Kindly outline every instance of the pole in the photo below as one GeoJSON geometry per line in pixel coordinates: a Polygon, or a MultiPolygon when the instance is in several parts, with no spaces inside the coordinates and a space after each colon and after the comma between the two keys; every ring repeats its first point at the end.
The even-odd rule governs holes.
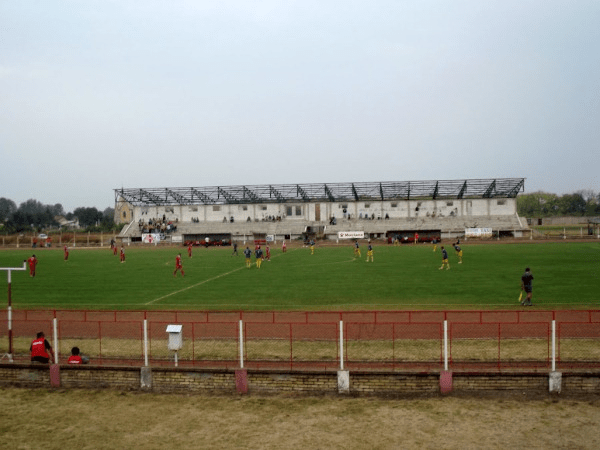
{"type": "Polygon", "coordinates": [[[7,356],[9,362],[13,362],[13,343],[12,320],[12,299],[11,295],[12,291],[11,286],[11,272],[15,270],[19,271],[20,270],[26,271],[26,261],[23,261],[23,266],[19,268],[0,268],[0,270],[6,270],[8,275],[8,304],[7,311],[8,329],[9,349],[7,354],[3,355],[1,359],[7,356]]]}
{"type": "Polygon", "coordinates": [[[148,336],[147,319],[144,319],[143,325],[144,341],[144,364],[147,368],[148,364],[148,336]]]}
{"type": "Polygon", "coordinates": [[[343,321],[340,321],[339,325],[340,337],[340,370],[343,371],[344,369],[344,358],[343,339],[343,321]]]}
{"type": "Polygon", "coordinates": [[[58,338],[57,321],[57,317],[53,318],[53,347],[55,351],[54,352],[54,364],[58,364],[58,338]]]}
{"type": "Polygon", "coordinates": [[[448,335],[447,320],[444,320],[444,370],[448,372],[448,335]]]}
{"type": "Polygon", "coordinates": [[[552,372],[555,372],[556,368],[556,335],[555,320],[552,320],[552,372]]]}
{"type": "Polygon", "coordinates": [[[242,320],[239,320],[239,343],[240,363],[240,368],[243,369],[244,367],[244,363],[243,336],[243,324],[242,320]]]}

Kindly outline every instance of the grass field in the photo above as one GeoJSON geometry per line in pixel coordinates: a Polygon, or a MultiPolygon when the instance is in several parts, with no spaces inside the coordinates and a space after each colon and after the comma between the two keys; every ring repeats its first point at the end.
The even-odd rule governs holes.
{"type": "MultiPolygon", "coordinates": [[[[438,270],[441,264],[440,250],[434,253],[430,244],[397,246],[379,245],[374,246],[375,263],[366,263],[366,245],[362,245],[362,258],[354,259],[352,245],[317,246],[313,256],[308,248],[292,247],[284,255],[278,246],[272,248],[272,260],[246,270],[241,246],[238,256],[231,256],[232,248],[194,248],[193,258],[188,258],[185,247],[126,247],[127,261],[123,263],[107,248],[72,248],[69,260],[64,262],[62,248],[0,250],[0,267],[18,267],[34,252],[38,258],[37,277],[31,278],[27,272],[12,272],[12,296],[14,308],[146,309],[261,310],[320,309],[340,310],[377,309],[513,309],[519,306],[520,278],[526,266],[530,266],[534,277],[534,307],[546,309],[575,308],[597,308],[600,297],[600,244],[596,242],[576,243],[567,242],[535,244],[463,244],[464,264],[459,264],[451,246],[446,242],[452,270],[438,270]],[[186,277],[173,277],[175,256],[181,250],[186,277]]],[[[6,293],[7,275],[0,273],[0,290],[6,293]]]]}

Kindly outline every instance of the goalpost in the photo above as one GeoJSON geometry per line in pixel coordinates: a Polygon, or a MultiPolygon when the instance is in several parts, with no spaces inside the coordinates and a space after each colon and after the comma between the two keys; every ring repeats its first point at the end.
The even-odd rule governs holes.
{"type": "Polygon", "coordinates": [[[0,270],[7,271],[8,275],[8,306],[7,310],[8,320],[8,332],[9,346],[8,353],[4,354],[0,359],[8,358],[9,362],[13,363],[13,346],[12,323],[12,309],[11,286],[11,275],[12,271],[26,271],[26,261],[23,261],[23,266],[18,268],[0,268],[0,270]]]}

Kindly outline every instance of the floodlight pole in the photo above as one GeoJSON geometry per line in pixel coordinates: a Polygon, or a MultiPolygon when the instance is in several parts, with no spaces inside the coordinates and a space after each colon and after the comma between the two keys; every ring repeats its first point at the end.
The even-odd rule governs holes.
{"type": "Polygon", "coordinates": [[[8,306],[7,310],[8,320],[8,328],[9,348],[8,353],[4,354],[0,359],[0,360],[5,358],[3,357],[7,357],[9,362],[13,363],[13,346],[12,323],[12,309],[11,286],[11,272],[15,270],[19,271],[22,270],[26,270],[26,260],[23,261],[23,266],[19,268],[0,268],[0,270],[7,271],[8,275],[8,306]]]}

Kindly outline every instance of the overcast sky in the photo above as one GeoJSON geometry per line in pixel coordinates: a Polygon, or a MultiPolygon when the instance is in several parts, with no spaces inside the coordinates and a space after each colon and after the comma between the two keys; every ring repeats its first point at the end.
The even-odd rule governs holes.
{"type": "Polygon", "coordinates": [[[525,177],[525,193],[540,190],[562,194],[584,189],[600,190],[600,4],[599,0],[345,1],[310,0],[294,1],[152,1],[18,1],[0,0],[0,196],[20,203],[32,197],[46,204],[62,203],[67,212],[79,206],[114,207],[114,188],[198,186],[525,177]]]}

